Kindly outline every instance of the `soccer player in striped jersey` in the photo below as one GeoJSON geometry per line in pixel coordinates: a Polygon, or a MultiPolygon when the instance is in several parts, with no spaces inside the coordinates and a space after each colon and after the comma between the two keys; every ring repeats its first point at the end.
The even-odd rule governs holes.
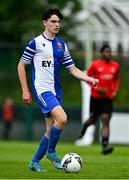
{"type": "Polygon", "coordinates": [[[32,98],[31,93],[28,87],[28,84],[26,76],[26,65],[31,63],[33,63],[32,74],[33,95],[43,114],[45,119],[46,126],[46,130],[42,137],[36,152],[33,157],[29,164],[30,171],[43,172],[46,170],[41,166],[40,161],[45,155],[53,164],[57,169],[62,169],[61,162],[59,157],[56,152],[56,146],[59,140],[61,132],[63,128],[67,121],[67,116],[62,106],[62,93],[59,78],[59,73],[60,65],[64,64],[65,68],[67,68],[70,74],[79,79],[84,81],[89,82],[94,85],[97,85],[98,79],[91,78],[81,71],[75,66],[73,61],[68,50],[67,46],[63,41],[55,35],[59,32],[60,27],[60,23],[63,17],[59,10],[55,8],[50,8],[44,12],[42,17],[44,28],[44,32],[36,38],[32,39],[25,49],[21,58],[18,65],[18,73],[21,86],[23,94],[22,96],[23,100],[26,104],[31,105],[32,103],[32,98]]]}

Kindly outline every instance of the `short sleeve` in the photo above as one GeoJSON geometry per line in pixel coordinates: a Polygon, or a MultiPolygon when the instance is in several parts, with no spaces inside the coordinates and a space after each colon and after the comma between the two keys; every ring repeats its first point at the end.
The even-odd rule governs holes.
{"type": "Polygon", "coordinates": [[[35,38],[34,40],[33,38],[33,40],[29,42],[29,43],[26,47],[21,58],[22,61],[26,64],[30,64],[36,52],[35,38]]]}
{"type": "Polygon", "coordinates": [[[62,63],[66,66],[64,67],[68,68],[74,65],[74,63],[69,52],[67,47],[65,43],[65,50],[63,56],[62,63]]]}

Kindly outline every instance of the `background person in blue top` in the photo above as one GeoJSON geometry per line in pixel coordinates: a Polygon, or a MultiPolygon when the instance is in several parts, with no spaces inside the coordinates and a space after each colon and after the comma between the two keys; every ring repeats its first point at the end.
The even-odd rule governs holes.
{"type": "Polygon", "coordinates": [[[59,31],[60,27],[60,21],[64,18],[58,9],[50,8],[44,12],[42,17],[44,28],[44,32],[40,35],[32,40],[25,49],[20,61],[18,65],[18,74],[23,94],[22,96],[23,100],[26,104],[31,105],[32,103],[32,98],[30,90],[29,91],[26,75],[26,65],[32,63],[33,61],[32,77],[33,91],[34,97],[42,112],[45,118],[46,126],[46,131],[43,135],[40,142],[39,146],[31,161],[29,165],[30,170],[38,172],[44,172],[45,170],[39,163],[46,153],[46,156],[53,164],[57,169],[62,169],[61,161],[55,150],[60,137],[60,134],[63,128],[67,121],[67,116],[61,105],[62,103],[62,95],[61,88],[59,80],[59,68],[62,63],[68,70],[70,74],[79,79],[87,82],[91,82],[94,86],[97,85],[98,81],[97,79],[92,78],[88,76],[77,68],[76,68],[65,43],[59,38],[55,36],[59,31]]]}

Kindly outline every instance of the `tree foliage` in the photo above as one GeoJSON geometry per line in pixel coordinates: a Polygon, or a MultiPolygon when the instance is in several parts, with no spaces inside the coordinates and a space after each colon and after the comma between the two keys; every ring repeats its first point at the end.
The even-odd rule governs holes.
{"type": "Polygon", "coordinates": [[[55,7],[59,8],[64,15],[64,21],[62,25],[61,33],[60,35],[64,38],[65,35],[65,39],[74,43],[77,42],[77,37],[75,36],[74,29],[79,23],[76,19],[76,13],[78,13],[81,9],[81,5],[79,0],[73,0],[75,1],[69,0],[62,1],[60,0],[24,0],[20,1],[16,0],[1,0],[0,11],[0,19],[1,31],[0,35],[1,43],[23,43],[27,42],[33,37],[39,34],[43,31],[42,27],[42,23],[41,19],[42,13],[46,8],[51,7],[55,7]]]}

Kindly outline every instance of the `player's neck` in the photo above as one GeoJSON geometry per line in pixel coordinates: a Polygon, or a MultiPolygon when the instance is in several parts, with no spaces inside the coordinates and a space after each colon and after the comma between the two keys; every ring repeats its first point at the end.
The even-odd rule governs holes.
{"type": "Polygon", "coordinates": [[[44,33],[42,34],[46,35],[44,36],[51,40],[53,40],[55,36],[55,34],[51,33],[48,31],[44,31],[44,33]]]}
{"type": "Polygon", "coordinates": [[[110,61],[110,59],[103,59],[105,63],[109,63],[110,61]]]}

